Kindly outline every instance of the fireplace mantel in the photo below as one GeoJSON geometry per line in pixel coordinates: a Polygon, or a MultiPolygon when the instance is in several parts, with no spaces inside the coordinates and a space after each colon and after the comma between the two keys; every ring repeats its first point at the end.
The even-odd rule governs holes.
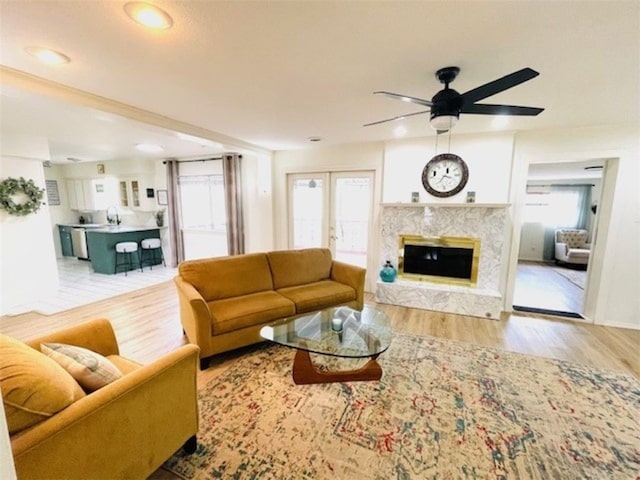
{"type": "Polygon", "coordinates": [[[429,207],[460,208],[462,207],[467,208],[509,208],[512,204],[504,203],[416,203],[401,202],[397,203],[381,203],[381,207],[405,207],[409,208],[424,207],[429,207]]]}

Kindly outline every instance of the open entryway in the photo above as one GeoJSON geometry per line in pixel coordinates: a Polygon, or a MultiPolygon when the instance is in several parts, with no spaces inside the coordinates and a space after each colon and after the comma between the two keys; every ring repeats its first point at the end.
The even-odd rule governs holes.
{"type": "Polygon", "coordinates": [[[367,268],[368,252],[372,250],[371,245],[372,237],[371,233],[374,178],[374,171],[347,171],[343,172],[320,172],[287,174],[288,194],[288,246],[295,249],[315,247],[324,247],[331,249],[334,259],[367,268]]]}
{"type": "Polygon", "coordinates": [[[528,176],[513,303],[514,310],[582,318],[587,287],[590,256],[597,237],[596,218],[602,187],[604,159],[580,162],[530,164],[528,176]]]}

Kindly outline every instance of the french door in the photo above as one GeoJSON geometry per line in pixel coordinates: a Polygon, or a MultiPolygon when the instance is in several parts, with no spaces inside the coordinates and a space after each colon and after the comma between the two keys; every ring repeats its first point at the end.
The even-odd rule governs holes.
{"type": "Polygon", "coordinates": [[[315,247],[325,247],[331,250],[334,259],[367,268],[368,258],[367,254],[371,249],[371,233],[374,180],[374,171],[350,171],[348,172],[328,172],[289,174],[287,179],[288,187],[288,205],[289,219],[288,223],[289,247],[295,249],[315,247]]]}

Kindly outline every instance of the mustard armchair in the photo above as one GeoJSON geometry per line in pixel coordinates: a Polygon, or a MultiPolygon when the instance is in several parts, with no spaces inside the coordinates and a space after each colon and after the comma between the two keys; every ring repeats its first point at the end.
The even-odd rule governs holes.
{"type": "MultiPolygon", "coordinates": [[[[172,455],[182,447],[190,454],[197,448],[198,414],[196,377],[199,348],[193,345],[182,346],[147,365],[140,365],[119,355],[119,348],[110,322],[105,319],[98,319],[26,342],[27,347],[9,337],[0,338],[6,344],[11,343],[14,349],[27,350],[26,356],[40,355],[30,350],[40,350],[41,343],[62,343],[86,348],[105,357],[119,368],[124,376],[94,391],[83,393],[67,407],[30,427],[9,434],[18,479],[145,479],[156,470],[172,455]]],[[[3,385],[3,395],[10,393],[3,385]]],[[[4,358],[5,365],[12,359],[4,358]]]]}

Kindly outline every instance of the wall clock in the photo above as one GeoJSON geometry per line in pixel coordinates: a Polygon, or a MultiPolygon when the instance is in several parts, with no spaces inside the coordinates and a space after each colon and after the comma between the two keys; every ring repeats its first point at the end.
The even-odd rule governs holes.
{"type": "Polygon", "coordinates": [[[468,167],[462,158],[457,155],[449,153],[435,155],[425,166],[422,173],[422,182],[424,187],[427,192],[434,196],[442,198],[453,196],[461,191],[467,183],[469,174],[468,167]]]}

